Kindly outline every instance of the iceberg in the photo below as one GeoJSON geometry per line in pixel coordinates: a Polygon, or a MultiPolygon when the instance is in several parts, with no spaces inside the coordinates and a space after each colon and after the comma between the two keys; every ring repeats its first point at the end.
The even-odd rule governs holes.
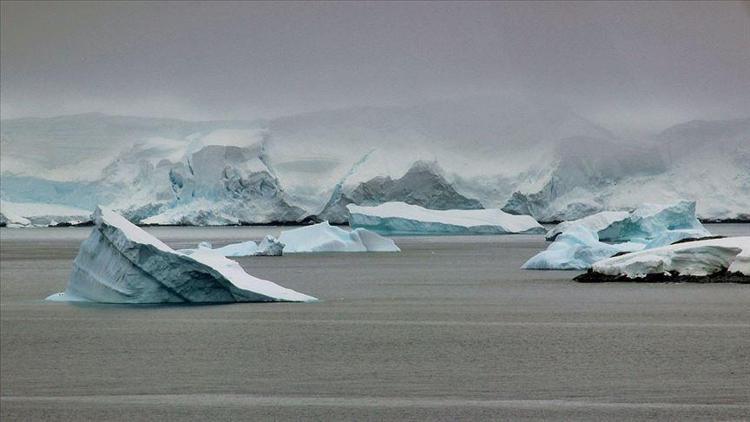
{"type": "Polygon", "coordinates": [[[590,268],[591,264],[619,253],[637,251],[645,248],[644,244],[633,242],[628,242],[617,244],[609,244],[599,241],[595,232],[582,226],[575,226],[557,236],[556,240],[545,250],[536,255],[523,264],[522,269],[534,269],[581,270],[590,268]]]}
{"type": "Polygon", "coordinates": [[[47,300],[60,301],[73,301],[80,300],[107,303],[218,303],[241,302],[312,302],[315,298],[252,276],[246,273],[238,263],[207,250],[197,249],[188,253],[176,251],[156,238],[112,211],[98,206],[94,214],[95,227],[88,239],[84,241],[74,262],[73,270],[65,292],[51,295],[47,300]]]}
{"type": "Polygon", "coordinates": [[[546,239],[555,241],[545,250],[539,253],[523,264],[522,269],[553,270],[581,270],[590,268],[593,263],[617,254],[655,248],[668,245],[681,240],[703,238],[711,235],[695,217],[695,202],[681,201],[670,205],[645,204],[630,213],[606,211],[577,220],[561,223],[547,232],[546,239]]]}
{"type": "Polygon", "coordinates": [[[359,206],[351,204],[347,206],[350,213],[350,225],[354,228],[365,228],[382,234],[397,235],[426,235],[430,234],[445,235],[471,235],[537,233],[544,233],[544,228],[530,216],[508,214],[498,209],[462,210],[433,210],[401,202],[389,202],[373,207],[359,206]]]}
{"type": "Polygon", "coordinates": [[[226,257],[257,256],[281,256],[283,251],[284,245],[271,235],[267,235],[259,244],[253,241],[249,241],[233,244],[226,245],[226,246],[214,249],[209,242],[202,242],[198,245],[198,249],[210,251],[226,257]]]}
{"type": "Polygon", "coordinates": [[[399,252],[400,250],[393,240],[386,238],[366,229],[359,228],[349,231],[331,225],[327,222],[321,223],[292,230],[282,231],[279,240],[284,246],[284,253],[334,252],[399,252]]]}
{"type": "Polygon", "coordinates": [[[604,211],[583,218],[570,221],[566,221],[558,224],[547,232],[544,238],[549,241],[553,241],[562,233],[576,227],[580,227],[589,231],[598,232],[605,229],[615,222],[623,220],[629,216],[629,212],[625,211],[604,211]]]}
{"type": "MultiPolygon", "coordinates": [[[[696,201],[680,201],[669,205],[649,204],[643,204],[622,220],[614,221],[606,227],[598,231],[599,239],[608,242],[621,242],[635,240],[651,240],[662,236],[668,232],[674,231],[686,237],[699,238],[711,235],[696,217],[696,201]]],[[[680,239],[673,238],[672,242],[680,239]]],[[[665,238],[665,242],[670,239],[665,238]]]]}
{"type": "Polygon", "coordinates": [[[576,278],[579,281],[589,282],[604,281],[630,281],[634,280],[651,281],[726,281],[750,283],[750,237],[731,237],[718,239],[690,241],[615,257],[599,261],[593,264],[591,271],[576,278]]]}

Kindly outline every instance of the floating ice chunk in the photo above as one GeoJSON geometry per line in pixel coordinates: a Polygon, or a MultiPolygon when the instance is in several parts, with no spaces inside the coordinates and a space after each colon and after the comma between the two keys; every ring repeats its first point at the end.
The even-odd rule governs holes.
{"type": "Polygon", "coordinates": [[[226,245],[226,246],[214,249],[208,248],[201,248],[199,244],[199,249],[210,250],[222,256],[228,257],[249,256],[253,256],[257,254],[258,248],[258,244],[253,241],[247,241],[239,243],[226,245]]]}
{"type": "Polygon", "coordinates": [[[591,231],[596,232],[605,229],[615,222],[620,221],[628,217],[630,213],[626,211],[604,211],[580,219],[562,222],[547,232],[545,236],[546,240],[553,241],[560,234],[573,227],[582,227],[591,231]]]}
{"type": "Polygon", "coordinates": [[[728,237],[730,238],[715,239],[687,242],[628,254],[599,261],[593,264],[592,269],[594,275],[613,276],[623,276],[627,278],[641,278],[653,274],[674,273],[687,276],[706,276],[724,271],[739,273],[745,276],[750,276],[750,237],[728,237]]]}
{"type": "Polygon", "coordinates": [[[180,303],[270,302],[275,301],[309,302],[317,299],[247,274],[238,263],[206,249],[197,249],[188,254],[175,251],[159,240],[112,211],[98,207],[94,215],[96,226],[88,239],[84,241],[74,262],[74,266],[69,283],[64,293],[50,296],[49,300],[84,300],[107,303],[180,303]]]}
{"type": "Polygon", "coordinates": [[[640,206],[625,218],[611,223],[605,228],[598,231],[600,241],[613,242],[620,242],[638,240],[647,241],[662,236],[666,231],[681,230],[689,237],[696,238],[710,236],[710,234],[697,219],[695,213],[696,205],[695,201],[680,201],[673,204],[666,205],[652,204],[645,204],[640,206]]]}
{"type": "Polygon", "coordinates": [[[283,252],[285,245],[280,241],[274,237],[270,235],[266,235],[260,243],[256,252],[256,256],[281,256],[283,252]]]}
{"type": "Polygon", "coordinates": [[[351,204],[347,206],[350,213],[350,225],[354,228],[365,228],[382,234],[399,235],[414,235],[433,234],[450,235],[483,234],[540,233],[544,233],[544,228],[530,216],[508,214],[498,209],[464,210],[433,210],[400,202],[389,202],[373,207],[358,206],[351,204]]]}
{"type": "Polygon", "coordinates": [[[258,256],[281,256],[283,251],[284,245],[271,235],[267,235],[259,244],[253,241],[248,241],[234,244],[230,244],[219,248],[213,249],[211,243],[205,241],[198,244],[198,249],[211,251],[225,257],[258,256]]]}
{"type": "Polygon", "coordinates": [[[671,205],[645,204],[631,213],[623,212],[602,212],[580,219],[559,224],[547,233],[546,238],[555,240],[548,248],[528,260],[521,268],[527,269],[558,269],[562,270],[587,269],[595,262],[622,252],[630,252],[664,246],[683,239],[707,237],[711,235],[695,217],[695,202],[682,201],[671,205]]]}
{"type": "Polygon", "coordinates": [[[617,244],[608,244],[599,241],[595,233],[583,226],[574,226],[558,235],[556,239],[546,250],[539,253],[527,261],[521,268],[526,269],[543,269],[576,270],[587,269],[595,262],[612,256],[620,252],[630,252],[643,249],[645,244],[629,242],[617,244]]]}
{"type": "Polygon", "coordinates": [[[393,240],[381,236],[376,233],[361,228],[348,231],[331,225],[326,222],[282,232],[278,240],[284,245],[284,253],[327,252],[396,252],[401,251],[393,240]]]}

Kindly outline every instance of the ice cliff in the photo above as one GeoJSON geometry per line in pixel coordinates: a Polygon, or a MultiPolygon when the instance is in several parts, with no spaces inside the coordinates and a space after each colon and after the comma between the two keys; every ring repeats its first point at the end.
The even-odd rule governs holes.
{"type": "Polygon", "coordinates": [[[708,220],[750,220],[750,119],[687,122],[639,139],[622,139],[567,108],[537,99],[503,97],[445,100],[405,107],[362,107],[309,113],[249,122],[228,121],[198,122],[91,114],[45,118],[3,120],[0,126],[2,200],[13,203],[59,205],[89,210],[102,203],[136,223],[185,225],[293,223],[307,218],[345,223],[349,204],[371,206],[396,200],[432,209],[464,209],[499,208],[509,213],[529,215],[542,222],[573,220],[607,210],[630,210],[644,202],[671,202],[681,199],[698,200],[697,217],[708,220]]]}

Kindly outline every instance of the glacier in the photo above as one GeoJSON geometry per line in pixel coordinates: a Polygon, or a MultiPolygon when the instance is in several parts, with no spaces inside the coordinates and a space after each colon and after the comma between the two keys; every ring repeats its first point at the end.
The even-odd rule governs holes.
{"type": "Polygon", "coordinates": [[[684,199],[698,201],[697,215],[703,221],[750,221],[750,118],[716,121],[696,120],[679,124],[627,146],[605,138],[598,139],[580,137],[563,140],[557,144],[558,150],[552,153],[548,162],[549,170],[536,173],[532,183],[519,183],[503,207],[506,212],[533,215],[538,221],[551,222],[577,219],[599,211],[632,209],[641,202],[666,202],[684,199]]]}
{"type": "Polygon", "coordinates": [[[590,268],[593,263],[619,253],[632,252],[664,246],[681,240],[709,237],[710,233],[695,217],[696,202],[688,201],[681,201],[668,205],[644,204],[631,212],[603,212],[577,220],[561,223],[549,230],[545,236],[547,240],[554,240],[549,247],[531,258],[522,265],[522,269],[549,270],[581,270],[590,268]]]}
{"type": "Polygon", "coordinates": [[[544,228],[530,216],[523,216],[511,215],[497,209],[469,210],[433,210],[401,202],[389,202],[373,207],[359,206],[351,204],[347,206],[350,213],[350,225],[354,228],[364,228],[378,233],[392,235],[426,235],[431,234],[446,235],[544,233],[544,228]]]}
{"type": "Polygon", "coordinates": [[[334,252],[399,252],[400,250],[394,241],[369,230],[358,228],[349,231],[333,226],[326,222],[316,224],[291,230],[282,231],[278,239],[284,246],[283,253],[334,252]]]}
{"type": "Polygon", "coordinates": [[[632,253],[599,261],[593,264],[591,271],[576,279],[585,282],[608,281],[696,281],[701,282],[726,281],[750,283],[750,237],[729,237],[726,238],[692,241],[632,253]]]}
{"type": "Polygon", "coordinates": [[[404,202],[432,209],[501,209],[512,214],[529,215],[542,222],[570,221],[603,211],[628,211],[645,202],[668,202],[682,199],[699,200],[696,215],[703,221],[750,221],[750,119],[685,122],[639,139],[623,139],[569,109],[540,99],[499,97],[446,100],[408,106],[362,107],[308,113],[258,121],[220,121],[198,122],[94,114],[24,119],[4,119],[0,128],[0,156],[1,200],[13,203],[65,206],[93,210],[97,204],[103,204],[138,224],[216,225],[290,223],[309,221],[348,222],[347,204],[372,206],[387,202],[404,202]]]}
{"type": "Polygon", "coordinates": [[[162,303],[219,303],[242,302],[309,302],[317,300],[312,297],[247,274],[238,263],[213,252],[199,249],[184,253],[176,251],[116,213],[98,206],[94,214],[95,227],[88,239],[83,242],[75,259],[69,282],[64,292],[51,295],[47,299],[53,301],[86,301],[106,303],[149,304],[162,303]]]}

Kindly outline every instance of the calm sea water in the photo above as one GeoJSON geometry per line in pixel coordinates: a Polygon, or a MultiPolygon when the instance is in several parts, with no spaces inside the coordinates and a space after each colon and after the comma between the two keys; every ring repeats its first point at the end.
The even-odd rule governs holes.
{"type": "MultiPolygon", "coordinates": [[[[512,236],[396,238],[402,254],[322,254],[238,259],[249,273],[324,299],[316,304],[244,304],[213,306],[85,306],[42,302],[43,297],[65,288],[72,260],[90,228],[0,230],[0,410],[1,420],[295,420],[514,419],[527,420],[750,419],[750,287],[741,285],[650,284],[579,284],[569,281],[577,272],[522,271],[518,268],[529,257],[546,246],[542,236],[512,236]]],[[[147,229],[175,248],[192,247],[201,239],[218,245],[279,233],[279,227],[217,228],[151,228],[147,229]]],[[[750,225],[709,225],[715,234],[750,235],[750,225]]]]}

